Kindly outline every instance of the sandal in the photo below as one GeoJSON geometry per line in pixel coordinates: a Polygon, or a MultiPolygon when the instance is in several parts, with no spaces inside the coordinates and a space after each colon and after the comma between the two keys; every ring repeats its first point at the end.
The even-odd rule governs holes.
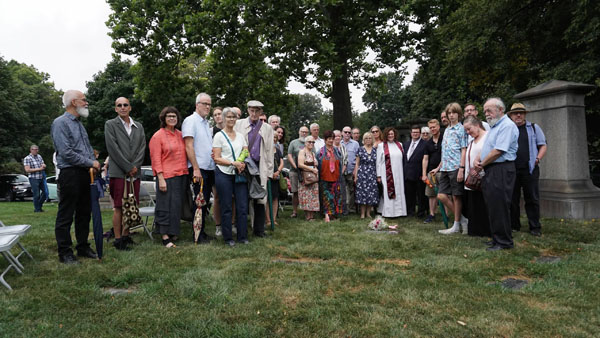
{"type": "Polygon", "coordinates": [[[172,248],[177,246],[172,242],[170,238],[166,238],[168,239],[163,239],[162,242],[163,246],[165,246],[167,248],[172,248]]]}
{"type": "Polygon", "coordinates": [[[292,213],[290,216],[290,218],[296,218],[297,216],[297,214],[296,213],[292,213]]]}

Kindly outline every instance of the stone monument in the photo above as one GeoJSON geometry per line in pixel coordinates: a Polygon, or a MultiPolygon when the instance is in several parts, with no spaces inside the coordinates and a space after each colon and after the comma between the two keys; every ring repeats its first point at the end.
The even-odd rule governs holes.
{"type": "Polygon", "coordinates": [[[527,120],[540,125],[545,133],[548,145],[548,150],[540,165],[540,211],[542,217],[551,217],[577,219],[600,218],[600,189],[594,186],[590,178],[584,97],[586,93],[596,87],[592,85],[556,80],[552,80],[515,95],[515,98],[524,104],[528,108],[527,120]]]}

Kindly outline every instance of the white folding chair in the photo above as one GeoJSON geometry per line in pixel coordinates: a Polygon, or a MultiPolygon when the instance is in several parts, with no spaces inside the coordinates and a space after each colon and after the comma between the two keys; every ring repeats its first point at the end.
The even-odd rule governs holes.
{"type": "Polygon", "coordinates": [[[154,230],[155,222],[154,223],[155,206],[155,202],[151,194],[149,194],[143,185],[140,185],[140,199],[147,196],[150,201],[150,206],[140,207],[139,209],[140,217],[145,217],[145,221],[141,224],[137,226],[130,228],[130,231],[139,228],[143,228],[152,241],[153,239],[152,234],[148,227],[148,218],[153,217],[152,229],[154,230]]]}
{"type": "Polygon", "coordinates": [[[0,284],[4,285],[9,291],[13,290],[4,278],[5,274],[13,267],[19,274],[22,274],[22,266],[10,251],[19,241],[19,235],[0,235],[0,252],[7,261],[9,265],[0,275],[0,284]]]}
{"type": "MultiPolygon", "coordinates": [[[[27,234],[31,228],[31,225],[26,224],[6,226],[1,220],[0,222],[0,235],[16,235],[20,238],[27,234]]],[[[22,266],[19,260],[20,257],[24,254],[28,255],[33,261],[34,259],[32,256],[24,247],[19,240],[17,244],[22,251],[16,256],[16,262],[22,266]]]]}

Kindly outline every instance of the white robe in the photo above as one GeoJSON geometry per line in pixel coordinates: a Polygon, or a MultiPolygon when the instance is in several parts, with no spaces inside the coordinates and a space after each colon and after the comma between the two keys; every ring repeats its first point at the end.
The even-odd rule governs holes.
{"type": "Polygon", "coordinates": [[[378,208],[383,217],[390,217],[407,216],[407,211],[404,190],[403,163],[403,155],[401,151],[395,143],[388,143],[390,156],[392,173],[394,182],[396,198],[392,200],[388,198],[387,189],[387,183],[385,163],[384,144],[380,143],[377,148],[377,163],[376,167],[377,171],[377,177],[381,177],[381,181],[383,186],[383,197],[380,201],[378,208]]]}

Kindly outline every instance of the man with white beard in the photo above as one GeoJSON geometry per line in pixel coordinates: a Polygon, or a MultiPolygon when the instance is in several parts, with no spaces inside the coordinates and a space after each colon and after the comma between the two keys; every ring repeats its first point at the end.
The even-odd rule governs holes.
{"type": "Polygon", "coordinates": [[[61,171],[58,181],[58,188],[60,192],[58,209],[55,226],[55,232],[58,248],[59,261],[66,264],[79,264],[73,253],[70,231],[74,216],[75,218],[75,236],[77,240],[77,247],[78,257],[97,258],[96,254],[90,247],[88,242],[89,226],[91,215],[90,182],[89,168],[93,168],[97,172],[100,168],[99,162],[96,160],[85,129],[78,118],[89,116],[88,104],[84,94],[77,90],[67,90],[62,97],[66,112],[54,120],[51,127],[51,132],[57,156],[57,166],[61,171]]]}
{"type": "Polygon", "coordinates": [[[516,176],[515,161],[517,153],[519,132],[517,127],[505,113],[505,106],[500,98],[489,98],[484,105],[484,112],[491,129],[488,134],[480,154],[481,161],[475,160],[475,168],[479,170],[484,169],[485,174],[482,180],[482,190],[487,207],[492,238],[488,251],[495,251],[503,249],[510,249],[514,247],[511,225],[511,202],[516,176]]]}

